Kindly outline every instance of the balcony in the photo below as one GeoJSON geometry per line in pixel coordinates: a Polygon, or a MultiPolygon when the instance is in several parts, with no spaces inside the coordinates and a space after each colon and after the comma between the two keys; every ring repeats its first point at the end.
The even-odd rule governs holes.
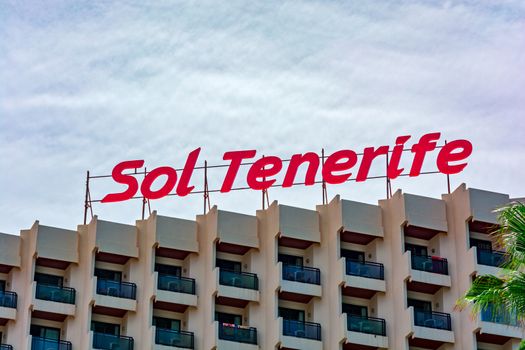
{"type": "Polygon", "coordinates": [[[190,349],[194,349],[194,334],[191,332],[173,330],[158,328],[156,328],[155,333],[155,344],[160,345],[177,348],[190,349]]]}
{"type": "Polygon", "coordinates": [[[386,336],[386,323],[384,319],[353,315],[342,313],[342,320],[346,326],[346,330],[345,343],[358,345],[361,346],[373,348],[388,348],[388,339],[386,336]]]}
{"type": "Polygon", "coordinates": [[[480,313],[481,321],[502,324],[510,326],[517,327],[518,325],[518,319],[516,314],[512,314],[503,310],[495,310],[492,306],[487,308],[480,313]]]}
{"type": "Polygon", "coordinates": [[[134,342],[133,338],[129,337],[106,334],[101,333],[93,332],[93,348],[95,349],[114,350],[112,349],[127,350],[133,350],[134,346],[134,342]]]}
{"type": "Polygon", "coordinates": [[[311,284],[320,285],[320,270],[316,268],[294,265],[283,264],[282,270],[283,274],[283,279],[285,280],[303,283],[311,284]]]}
{"type": "Polygon", "coordinates": [[[53,285],[49,285],[38,283],[36,285],[36,295],[35,295],[37,299],[55,302],[69,304],[75,304],[75,296],[76,294],[75,289],[71,288],[63,287],[53,285]]]}
{"type": "Polygon", "coordinates": [[[216,295],[220,303],[227,305],[239,307],[245,307],[248,302],[259,302],[260,299],[259,284],[258,276],[254,273],[242,272],[236,272],[223,268],[216,267],[214,276],[216,280],[211,282],[216,284],[217,291],[216,295]]]}
{"type": "Polygon", "coordinates": [[[16,309],[17,305],[17,293],[9,291],[0,291],[0,307],[2,307],[16,309]]]}
{"type": "Polygon", "coordinates": [[[300,338],[310,339],[312,340],[321,341],[321,325],[317,323],[306,322],[287,319],[283,319],[283,335],[288,336],[300,338]]]}
{"type": "Polygon", "coordinates": [[[231,271],[220,267],[219,276],[219,283],[222,285],[240,288],[255,290],[259,290],[259,283],[257,275],[253,273],[241,272],[237,272],[231,271]]]}
{"type": "Polygon", "coordinates": [[[250,344],[257,345],[257,329],[253,327],[245,327],[232,324],[218,323],[218,335],[219,339],[239,343],[250,344]]]}
{"type": "Polygon", "coordinates": [[[97,279],[97,294],[114,297],[128,299],[136,300],[136,284],[127,282],[121,282],[109,280],[101,279],[97,279]]]}
{"type": "Polygon", "coordinates": [[[5,344],[0,344],[0,350],[12,350],[14,349],[13,346],[5,344]]]}
{"type": "Polygon", "coordinates": [[[322,289],[320,283],[320,270],[316,268],[294,265],[285,264],[279,261],[278,267],[281,274],[280,277],[280,286],[281,298],[288,300],[306,303],[314,296],[321,297],[322,293],[322,289]]]}
{"type": "Polygon", "coordinates": [[[343,293],[344,295],[368,299],[372,298],[377,292],[386,292],[386,284],[384,278],[384,266],[380,263],[354,260],[346,258],[340,258],[341,270],[344,274],[343,278],[344,284],[343,293]]]}
{"type": "Polygon", "coordinates": [[[431,311],[427,311],[410,306],[399,321],[402,328],[408,327],[403,331],[407,331],[406,336],[410,336],[409,343],[411,346],[437,348],[442,344],[447,343],[454,343],[454,333],[451,326],[451,318],[450,314],[446,313],[431,311]]]}
{"type": "Polygon", "coordinates": [[[496,267],[500,267],[506,261],[504,252],[487,250],[479,249],[478,247],[477,252],[477,263],[481,265],[496,267]]]}
{"type": "Polygon", "coordinates": [[[17,309],[17,295],[15,292],[5,291],[0,291],[0,320],[16,320],[17,309]]]}
{"type": "Polygon", "coordinates": [[[447,259],[434,256],[411,255],[411,263],[412,269],[422,271],[444,275],[448,275],[448,264],[447,259]]]}
{"type": "Polygon", "coordinates": [[[495,337],[500,339],[509,338],[521,339],[523,335],[523,331],[516,314],[509,313],[507,310],[495,310],[493,306],[490,306],[479,313],[474,329],[479,331],[478,337],[491,339],[495,337]]]}
{"type": "Polygon", "coordinates": [[[296,349],[323,350],[323,344],[321,340],[321,324],[307,322],[290,319],[286,319],[279,317],[277,321],[279,339],[276,339],[277,343],[276,344],[279,348],[296,349]]]}
{"type": "Polygon", "coordinates": [[[164,274],[159,273],[158,277],[157,288],[161,290],[195,295],[195,280],[191,278],[187,278],[179,276],[164,274]]]}
{"type": "Polygon", "coordinates": [[[170,305],[195,306],[197,305],[196,284],[194,279],[175,275],[166,274],[155,272],[154,275],[156,290],[154,291],[155,301],[158,307],[170,309],[170,305]]]}
{"type": "Polygon", "coordinates": [[[347,326],[349,331],[364,333],[382,336],[386,336],[386,323],[384,319],[363,316],[351,315],[347,315],[347,326]]]}
{"type": "Polygon", "coordinates": [[[71,342],[50,339],[38,337],[33,336],[31,342],[31,350],[72,350],[72,346],[71,342]]]}
{"type": "Polygon", "coordinates": [[[93,279],[93,305],[97,312],[110,315],[117,315],[122,318],[127,311],[136,311],[137,306],[136,295],[136,286],[134,283],[122,282],[95,277],[93,279]],[[115,310],[119,310],[119,312],[115,314],[115,310]]]}
{"type": "Polygon", "coordinates": [[[448,274],[448,262],[446,259],[434,256],[427,256],[413,255],[411,251],[407,250],[404,254],[403,265],[399,268],[406,271],[405,279],[407,279],[407,288],[408,290],[421,293],[434,294],[442,287],[451,287],[451,278],[448,274]]]}
{"type": "Polygon", "coordinates": [[[450,314],[432,311],[427,311],[416,309],[414,309],[414,324],[417,326],[446,330],[451,330],[451,319],[450,314]]]}
{"type": "Polygon", "coordinates": [[[380,263],[370,262],[367,261],[363,262],[355,260],[346,259],[346,275],[356,276],[381,280],[384,280],[384,265],[380,263]]]}

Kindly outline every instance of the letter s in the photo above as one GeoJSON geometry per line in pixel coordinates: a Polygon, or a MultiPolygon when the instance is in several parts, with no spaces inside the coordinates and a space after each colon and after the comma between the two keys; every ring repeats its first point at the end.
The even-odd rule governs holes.
{"type": "Polygon", "coordinates": [[[132,169],[141,168],[144,164],[144,160],[132,160],[128,161],[124,161],[120,163],[115,166],[112,172],[112,178],[118,183],[124,184],[128,185],[128,189],[123,192],[119,193],[114,193],[106,195],[101,201],[103,203],[124,201],[132,198],[136,193],[138,189],[138,183],[134,176],[128,175],[123,174],[124,170],[128,169],[132,169]]]}

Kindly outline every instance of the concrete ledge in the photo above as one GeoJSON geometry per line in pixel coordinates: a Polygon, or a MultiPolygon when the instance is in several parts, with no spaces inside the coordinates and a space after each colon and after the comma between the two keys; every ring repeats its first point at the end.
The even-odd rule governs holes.
{"type": "Polygon", "coordinates": [[[94,297],[95,304],[93,305],[97,306],[101,306],[116,309],[131,311],[136,311],[137,305],[136,300],[128,299],[96,294],[94,297]]]}
{"type": "Polygon", "coordinates": [[[76,305],[45,300],[39,299],[36,298],[36,282],[32,282],[32,300],[33,310],[71,316],[75,316],[76,312],[76,305]]]}
{"type": "Polygon", "coordinates": [[[351,275],[345,275],[345,279],[344,282],[346,287],[354,287],[364,289],[372,290],[382,292],[386,292],[386,282],[383,280],[376,279],[357,276],[351,275]]]}
{"type": "Polygon", "coordinates": [[[12,320],[16,320],[17,313],[17,309],[13,308],[0,307],[0,319],[12,320]]]}
{"type": "Polygon", "coordinates": [[[281,279],[280,287],[282,292],[288,292],[298,294],[314,296],[321,297],[322,295],[322,288],[320,285],[305,283],[298,282],[281,279]]]}
{"type": "Polygon", "coordinates": [[[350,331],[347,331],[346,343],[357,344],[365,346],[369,346],[379,348],[388,348],[388,337],[384,336],[370,334],[350,331]]]}
{"type": "Polygon", "coordinates": [[[218,284],[217,287],[217,296],[219,296],[256,302],[259,302],[260,298],[260,292],[256,290],[249,289],[229,286],[218,284]]]}
{"type": "Polygon", "coordinates": [[[412,337],[417,338],[437,341],[450,343],[454,343],[454,335],[453,331],[417,326],[413,326],[413,333],[412,337]]]}
{"type": "Polygon", "coordinates": [[[479,320],[479,316],[477,323],[479,327],[479,332],[483,334],[491,334],[513,338],[521,339],[525,337],[525,330],[518,326],[513,326],[509,325],[483,321],[479,320]]]}

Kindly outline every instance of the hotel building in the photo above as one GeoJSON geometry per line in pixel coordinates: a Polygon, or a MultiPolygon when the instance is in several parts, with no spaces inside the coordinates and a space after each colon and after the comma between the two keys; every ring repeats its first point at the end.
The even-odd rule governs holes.
{"type": "Polygon", "coordinates": [[[273,202],[267,209],[248,215],[213,208],[193,221],[159,215],[155,212],[148,218],[131,225],[106,221],[94,217],[90,223],[71,230],[41,225],[38,221],[28,230],[22,230],[20,236],[0,233],[0,350],[19,349],[47,350],[130,349],[178,350],[183,349],[213,350],[298,349],[303,350],[404,349],[517,350],[524,333],[512,312],[485,312],[478,316],[455,310],[455,302],[469,287],[476,275],[501,272],[502,253],[497,251],[489,233],[498,220],[492,210],[510,202],[509,195],[470,188],[463,185],[440,199],[398,192],[374,205],[334,198],[327,204],[308,209],[293,207],[273,202]]]}

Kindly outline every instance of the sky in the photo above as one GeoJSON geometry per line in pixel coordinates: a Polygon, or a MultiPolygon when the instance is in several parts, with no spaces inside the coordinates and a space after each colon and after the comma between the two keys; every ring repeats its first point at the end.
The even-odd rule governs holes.
{"type": "MultiPolygon", "coordinates": [[[[180,1],[4,1],[0,3],[0,232],[18,234],[20,230],[30,228],[36,219],[45,225],[74,229],[82,223],[86,172],[109,175],[116,164],[124,160],[143,159],[149,169],[165,165],[181,168],[189,151],[202,147],[199,163],[221,164],[224,151],[255,149],[258,155],[275,155],[286,158],[295,153],[326,150],[327,154],[342,149],[362,150],[366,146],[393,145],[397,136],[412,135],[409,145],[428,132],[441,132],[442,140],[469,139],[474,148],[464,172],[450,177],[452,188],[461,185],[505,193],[513,197],[524,197],[525,147],[525,3],[521,1],[180,1]]],[[[338,193],[346,199],[375,203],[386,196],[384,179],[359,183],[351,182],[327,188],[329,200],[338,193]]],[[[192,219],[204,211],[202,195],[193,194],[183,198],[171,197],[151,202],[151,208],[163,215],[192,219]]],[[[222,209],[254,215],[262,205],[260,191],[238,191],[225,194],[211,193],[210,202],[222,209]]],[[[438,198],[447,191],[445,175],[429,175],[393,180],[393,189],[438,198]]],[[[320,186],[269,190],[270,201],[312,209],[323,201],[320,186]]],[[[132,224],[141,217],[141,201],[112,204],[94,203],[93,212],[102,219],[132,224]]],[[[123,189],[109,180],[91,180],[92,199],[123,189]]],[[[209,173],[210,188],[219,188],[224,173],[216,169],[209,173]]],[[[203,175],[196,172],[192,181],[201,188],[203,175]]],[[[429,156],[424,169],[435,170],[433,159],[429,156]]]]}

